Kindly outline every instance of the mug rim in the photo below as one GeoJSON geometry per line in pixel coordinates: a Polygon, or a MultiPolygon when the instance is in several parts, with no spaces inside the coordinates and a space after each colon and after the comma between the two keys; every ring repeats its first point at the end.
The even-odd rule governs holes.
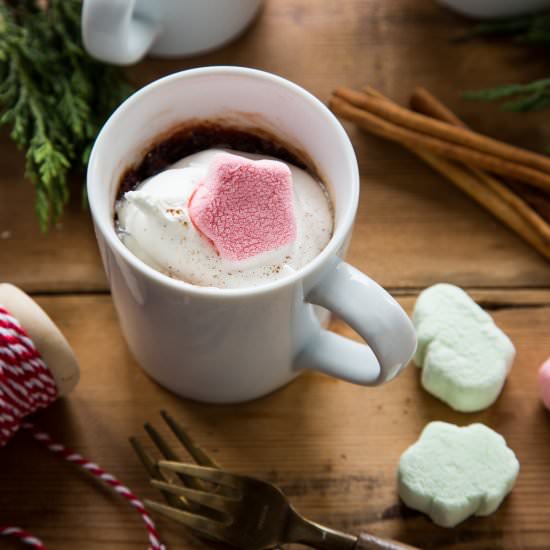
{"type": "Polygon", "coordinates": [[[176,72],[152,81],[132,94],[110,115],[97,136],[91,152],[86,175],[86,184],[89,204],[94,224],[109,248],[118,254],[137,271],[161,285],[191,294],[202,296],[234,298],[264,294],[292,285],[310,275],[335,254],[343,243],[354,220],[358,206],[360,185],[357,159],[351,142],[343,126],[327,106],[311,93],[288,79],[266,71],[244,67],[224,65],[195,68],[176,72]],[[150,266],[140,259],[125,246],[116,234],[114,225],[104,221],[97,211],[99,207],[95,204],[95,194],[100,192],[100,187],[94,191],[93,181],[99,168],[97,157],[99,148],[105,137],[113,128],[130,103],[173,80],[183,80],[207,74],[207,75],[232,76],[242,75],[267,81],[288,89],[293,93],[303,96],[314,105],[318,112],[331,126],[343,145],[346,157],[343,161],[349,164],[352,177],[352,189],[340,221],[327,245],[318,255],[305,265],[290,275],[252,287],[228,288],[195,285],[182,280],[172,278],[150,266]]]}

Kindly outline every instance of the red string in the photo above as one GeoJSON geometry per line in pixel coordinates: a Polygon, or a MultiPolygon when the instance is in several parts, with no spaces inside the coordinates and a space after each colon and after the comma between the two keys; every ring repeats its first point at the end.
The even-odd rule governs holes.
{"type": "Polygon", "coordinates": [[[34,412],[51,404],[57,397],[57,390],[54,379],[28,335],[16,319],[0,306],[0,447],[4,446],[20,427],[23,419],[34,412]]]}
{"type": "MultiPolygon", "coordinates": [[[[0,306],[0,447],[5,445],[20,427],[29,431],[35,439],[43,444],[52,452],[83,469],[100,480],[128,501],[140,515],[145,524],[148,534],[150,550],[166,550],[160,539],[153,521],[147,512],[143,504],[131,491],[112,475],[73,450],[55,441],[46,433],[38,429],[34,424],[22,421],[25,417],[42,408],[46,407],[57,398],[57,390],[54,378],[28,335],[20,324],[7,310],[0,306]]],[[[42,542],[26,531],[18,527],[0,525],[0,535],[13,537],[38,550],[47,550],[42,542]]]]}

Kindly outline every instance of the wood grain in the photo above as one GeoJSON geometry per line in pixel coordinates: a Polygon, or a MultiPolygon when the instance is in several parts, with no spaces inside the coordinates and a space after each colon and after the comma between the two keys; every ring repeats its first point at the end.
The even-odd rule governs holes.
{"type": "Polygon", "coordinates": [[[82,179],[74,178],[71,182],[72,198],[61,220],[46,234],[41,233],[34,209],[34,190],[31,183],[24,178],[24,160],[22,155],[9,140],[7,132],[0,133],[0,281],[13,283],[29,292],[42,291],[106,291],[107,285],[98,252],[89,211],[82,208],[81,199],[82,179]]]}
{"type": "MultiPolygon", "coordinates": [[[[517,360],[501,397],[491,409],[477,414],[458,414],[420,389],[417,370],[412,365],[394,382],[378,389],[366,389],[310,373],[262,400],[231,407],[208,406],[180,400],[148,379],[130,356],[121,335],[98,256],[89,214],[79,206],[82,177],[74,176],[72,201],[59,225],[46,236],[40,234],[32,209],[33,189],[23,176],[24,159],[9,140],[6,131],[0,132],[0,277],[35,293],[75,348],[84,372],[76,392],[36,417],[38,422],[56,436],[113,472],[143,497],[156,497],[126,439],[140,433],[143,421],[150,420],[163,430],[157,411],[164,407],[183,422],[208,452],[232,471],[254,474],[279,484],[302,513],[318,522],[355,533],[366,531],[424,548],[450,550],[541,550],[550,547],[550,416],[537,401],[536,369],[550,353],[550,266],[503,226],[406,151],[347,126],[358,157],[362,178],[362,194],[349,260],[392,290],[410,312],[417,289],[442,280],[466,286],[511,337],[518,349],[517,360]],[[454,530],[435,527],[427,518],[399,504],[394,476],[400,454],[415,440],[426,423],[437,418],[462,425],[480,420],[503,434],[523,464],[517,485],[497,513],[486,518],[472,518],[454,530]]],[[[217,52],[187,60],[147,60],[129,70],[137,86],[178,70],[200,65],[233,64],[262,68],[294,80],[325,101],[337,84],[359,88],[369,83],[402,104],[418,84],[430,89],[477,131],[540,152],[550,141],[549,112],[524,115],[497,112],[495,107],[462,101],[459,91],[542,77],[547,69],[544,57],[497,41],[451,42],[470,25],[430,0],[269,0],[258,22],[236,42],[217,52]]],[[[52,549],[91,549],[136,550],[147,547],[139,517],[117,498],[20,434],[0,454],[0,523],[14,523],[34,531],[52,549]]],[[[170,549],[205,547],[172,523],[157,520],[170,549]]],[[[350,328],[335,320],[332,327],[346,336],[357,337],[350,328]]],[[[16,542],[1,540],[1,548],[21,548],[16,542]]]]}
{"type": "MultiPolygon", "coordinates": [[[[546,549],[550,540],[550,466],[550,417],[537,400],[536,369],[550,353],[550,291],[473,292],[475,298],[489,307],[497,322],[513,340],[519,353],[502,395],[494,406],[477,414],[456,413],[420,388],[417,369],[411,365],[393,382],[376,389],[363,388],[320,375],[308,374],[266,398],[237,406],[209,406],[178,399],[148,379],[131,358],[122,338],[109,296],[41,297],[39,302],[57,322],[78,354],[83,371],[80,385],[72,395],[36,417],[39,424],[122,479],[142,497],[156,497],[127,441],[128,435],[143,435],[142,422],[151,420],[166,434],[157,412],[163,407],[182,422],[213,457],[231,471],[256,475],[279,484],[297,508],[312,520],[354,533],[364,530],[423,548],[449,550],[484,549],[546,549]],[[415,440],[426,423],[436,419],[465,425],[479,420],[503,434],[522,464],[517,485],[495,515],[470,519],[456,529],[437,528],[423,515],[404,508],[397,498],[395,476],[399,455],[415,440]]],[[[0,454],[0,517],[3,523],[15,523],[32,530],[53,549],[72,548],[91,550],[103,546],[118,550],[137,550],[145,547],[144,533],[136,513],[90,480],[37,445],[21,433],[0,454]]],[[[170,548],[200,548],[204,547],[172,523],[159,519],[159,525],[170,548]]],[[[332,325],[340,333],[354,337],[353,331],[338,321],[332,325]]],[[[415,296],[402,296],[399,301],[410,312],[415,296]]]]}
{"type": "MultiPolygon", "coordinates": [[[[269,0],[256,24],[237,41],[220,51],[187,60],[147,60],[129,70],[137,86],[178,70],[200,65],[237,64],[273,71],[299,83],[325,101],[336,85],[359,87],[369,83],[402,104],[417,85],[423,85],[437,95],[475,129],[511,143],[541,151],[550,141],[549,113],[521,115],[497,112],[495,107],[461,100],[460,91],[505,82],[528,81],[545,75],[544,56],[535,56],[523,49],[493,41],[452,42],[452,38],[464,32],[469,23],[440,7],[434,0],[318,0],[269,0]]],[[[394,145],[363,134],[348,126],[359,160],[362,177],[362,197],[349,260],[387,286],[417,288],[442,279],[469,286],[498,287],[549,286],[550,265],[495,220],[412,155],[394,145]]],[[[83,181],[76,179],[73,186],[75,198],[61,222],[47,237],[41,235],[32,214],[33,190],[23,176],[24,159],[3,133],[0,139],[0,277],[28,290],[44,292],[106,290],[106,283],[98,258],[88,214],[80,210],[78,195],[83,181]]]]}
{"type": "Polygon", "coordinates": [[[369,533],[360,533],[357,543],[353,550],[418,550],[417,548],[397,542],[386,539],[381,539],[369,533]]]}

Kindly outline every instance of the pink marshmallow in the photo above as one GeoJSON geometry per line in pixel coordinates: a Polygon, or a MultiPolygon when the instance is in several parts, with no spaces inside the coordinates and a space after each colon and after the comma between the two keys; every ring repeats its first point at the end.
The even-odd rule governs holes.
{"type": "Polygon", "coordinates": [[[266,160],[254,161],[228,153],[219,153],[213,160],[204,179],[199,185],[189,200],[189,214],[194,225],[215,247],[221,258],[232,261],[241,261],[265,252],[277,249],[289,244],[296,239],[296,224],[294,213],[293,193],[291,172],[287,165],[279,161],[266,160]]]}
{"type": "Polygon", "coordinates": [[[550,358],[548,358],[542,365],[539,370],[538,376],[539,386],[539,390],[541,399],[546,408],[550,410],[550,358]]]}

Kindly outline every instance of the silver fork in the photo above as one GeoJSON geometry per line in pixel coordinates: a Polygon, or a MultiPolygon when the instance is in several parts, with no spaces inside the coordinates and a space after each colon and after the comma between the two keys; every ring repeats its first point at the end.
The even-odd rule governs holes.
{"type": "Polygon", "coordinates": [[[155,462],[133,438],[132,443],[151,477],[151,483],[161,491],[168,504],[145,500],[147,507],[182,524],[203,536],[246,550],[261,550],[273,548],[285,543],[299,543],[323,550],[418,550],[401,543],[364,533],[358,537],[328,528],[305,519],[294,510],[283,493],[276,486],[261,480],[246,476],[232,474],[222,470],[198,447],[178,424],[166,414],[162,413],[164,419],[198,465],[182,462],[154,429],[145,427],[166,460],[155,462]],[[168,474],[179,476],[177,482],[172,481],[168,474]]]}

